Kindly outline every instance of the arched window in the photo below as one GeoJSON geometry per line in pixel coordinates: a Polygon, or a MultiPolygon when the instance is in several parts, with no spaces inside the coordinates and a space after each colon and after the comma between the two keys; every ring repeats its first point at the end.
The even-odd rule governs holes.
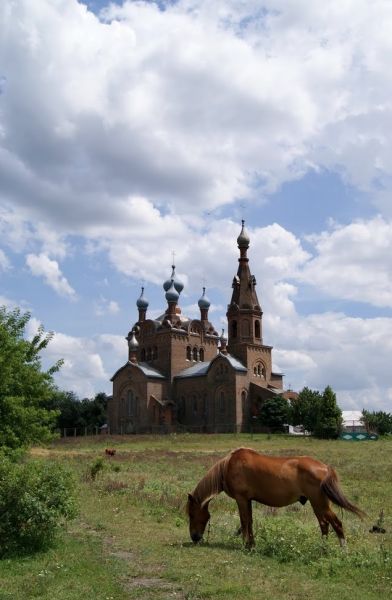
{"type": "Polygon", "coordinates": [[[141,351],[141,362],[145,362],[146,358],[146,352],[145,348],[142,348],[141,351]]]}
{"type": "Polygon", "coordinates": [[[193,359],[194,361],[198,361],[198,351],[196,347],[194,347],[193,350],[193,359]]]}
{"type": "Polygon", "coordinates": [[[192,358],[191,347],[189,346],[187,346],[186,351],[186,357],[188,361],[189,359],[189,362],[192,358]]]}
{"type": "Polygon", "coordinates": [[[157,346],[154,346],[152,350],[152,360],[156,360],[158,357],[158,350],[157,346]]]}
{"type": "Polygon", "coordinates": [[[254,370],[254,376],[257,376],[257,368],[255,365],[254,370]]]}
{"type": "Polygon", "coordinates": [[[203,363],[204,359],[204,349],[202,348],[201,347],[199,351],[199,355],[200,361],[202,361],[203,363]]]}
{"type": "Polygon", "coordinates": [[[237,321],[235,320],[234,319],[231,323],[231,336],[234,338],[238,337],[237,336],[237,321]]]}
{"type": "Polygon", "coordinates": [[[256,338],[260,338],[261,337],[260,330],[260,322],[261,321],[257,320],[255,322],[255,336],[256,338]]]}
{"type": "Polygon", "coordinates": [[[147,349],[146,357],[147,361],[150,361],[152,357],[152,351],[150,347],[148,348],[147,349]]]}

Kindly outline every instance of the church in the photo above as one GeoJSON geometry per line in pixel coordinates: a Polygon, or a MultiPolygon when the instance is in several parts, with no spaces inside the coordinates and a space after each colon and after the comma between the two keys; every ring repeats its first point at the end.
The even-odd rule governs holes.
{"type": "Polygon", "coordinates": [[[272,371],[272,347],[263,343],[262,313],[256,291],[256,281],[250,270],[248,254],[250,240],[243,221],[237,241],[239,252],[237,272],[232,281],[232,295],[227,311],[227,336],[218,333],[209,318],[210,303],[204,290],[198,302],[200,317],[196,319],[187,318],[180,309],[180,297],[184,286],[177,276],[173,264],[171,277],[163,284],[167,306],[162,315],[156,319],[148,318],[148,304],[143,288],[137,301],[138,319],[127,336],[128,346],[128,361],[112,376],[113,394],[108,405],[108,424],[111,434],[171,431],[226,432],[244,432],[252,430],[252,419],[256,420],[260,407],[265,399],[275,397],[283,393],[283,375],[272,371]]]}

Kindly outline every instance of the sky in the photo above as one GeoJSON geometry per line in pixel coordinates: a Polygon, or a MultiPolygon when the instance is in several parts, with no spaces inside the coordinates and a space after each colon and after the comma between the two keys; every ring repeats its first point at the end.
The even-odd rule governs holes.
{"type": "Polygon", "coordinates": [[[388,0],[176,0],[107,2],[103,0],[9,0],[0,4],[0,304],[32,313],[27,332],[31,336],[40,323],[55,334],[43,357],[44,366],[65,359],[55,383],[84,397],[111,390],[110,376],[128,360],[125,337],[137,318],[136,302],[143,284],[149,303],[148,316],[158,316],[166,306],[162,284],[170,276],[173,253],[177,272],[185,284],[179,303],[184,314],[196,318],[203,285],[211,302],[210,319],[219,330],[226,325],[226,310],[239,255],[236,240],[244,218],[250,238],[249,258],[263,312],[264,343],[273,346],[274,370],[284,373],[285,388],[334,389],[341,409],[392,410],[392,142],[392,3],[388,0]]]}

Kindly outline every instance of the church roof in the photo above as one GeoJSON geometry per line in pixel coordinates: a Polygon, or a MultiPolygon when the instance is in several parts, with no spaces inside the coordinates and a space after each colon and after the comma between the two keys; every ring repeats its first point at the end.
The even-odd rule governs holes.
{"type": "Polygon", "coordinates": [[[233,368],[237,371],[243,372],[247,372],[247,368],[237,359],[229,354],[225,355],[219,354],[211,361],[205,362],[201,362],[197,363],[191,367],[185,369],[176,375],[175,378],[183,378],[203,376],[208,372],[209,368],[213,362],[219,358],[223,358],[228,361],[233,368]]]}
{"type": "Polygon", "coordinates": [[[174,378],[184,378],[189,377],[202,376],[206,374],[210,365],[212,361],[206,362],[199,362],[194,365],[179,372],[174,378]]]}
{"type": "Polygon", "coordinates": [[[247,372],[247,368],[237,359],[231,355],[229,354],[225,354],[227,355],[220,355],[222,356],[228,360],[233,368],[238,371],[247,372]]]}
{"type": "Polygon", "coordinates": [[[122,367],[118,369],[112,377],[111,380],[112,382],[116,376],[124,369],[130,365],[134,367],[139,368],[147,377],[161,379],[166,379],[164,375],[156,369],[152,367],[146,363],[132,363],[128,360],[122,367]]]}
{"type": "Polygon", "coordinates": [[[143,362],[141,362],[135,365],[135,366],[139,367],[143,372],[146,376],[151,377],[163,379],[166,379],[164,375],[159,371],[148,364],[143,362]]]}

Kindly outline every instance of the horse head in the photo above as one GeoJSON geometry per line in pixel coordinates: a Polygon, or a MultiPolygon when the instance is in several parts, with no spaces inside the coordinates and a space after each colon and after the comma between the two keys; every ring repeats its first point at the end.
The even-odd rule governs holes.
{"type": "Polygon", "coordinates": [[[190,536],[193,542],[196,543],[202,539],[207,524],[210,518],[208,507],[209,501],[203,504],[196,498],[190,494],[188,494],[187,508],[187,512],[189,519],[189,526],[190,536]]]}

